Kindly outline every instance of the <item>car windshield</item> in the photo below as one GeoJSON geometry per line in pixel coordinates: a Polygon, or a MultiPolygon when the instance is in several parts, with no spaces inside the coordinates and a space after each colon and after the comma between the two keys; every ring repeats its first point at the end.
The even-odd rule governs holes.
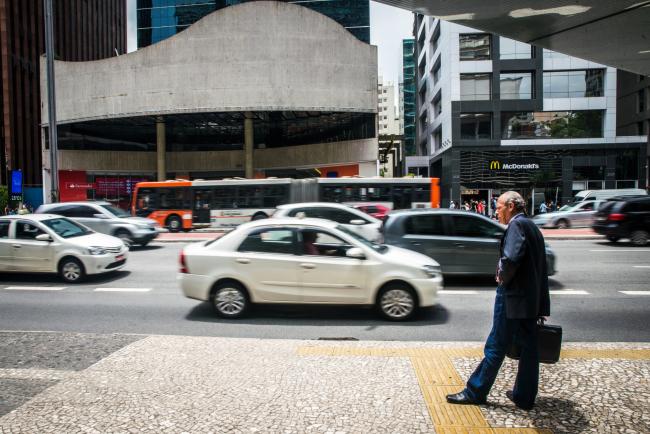
{"type": "Polygon", "coordinates": [[[75,222],[66,218],[55,218],[53,219],[43,220],[42,223],[55,232],[59,236],[63,238],[69,238],[87,235],[94,232],[87,228],[75,222]]]}
{"type": "Polygon", "coordinates": [[[368,240],[351,230],[341,225],[337,225],[337,229],[343,232],[352,237],[356,240],[378,252],[382,254],[388,250],[388,246],[378,244],[368,240]]]}
{"type": "Polygon", "coordinates": [[[115,207],[111,205],[101,205],[101,207],[108,211],[110,213],[120,218],[130,217],[130,214],[129,214],[125,211],[119,208],[115,207]]]}

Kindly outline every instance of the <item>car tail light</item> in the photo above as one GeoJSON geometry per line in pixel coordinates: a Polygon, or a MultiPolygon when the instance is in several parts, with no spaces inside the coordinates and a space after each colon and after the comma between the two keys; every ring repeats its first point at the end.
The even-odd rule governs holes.
{"type": "Polygon", "coordinates": [[[613,221],[622,221],[625,219],[625,215],[620,213],[613,213],[609,215],[608,220],[613,221]]]}
{"type": "Polygon", "coordinates": [[[185,256],[184,251],[181,251],[179,258],[180,267],[179,272],[182,273],[189,273],[186,263],[186,259],[185,256]]]}

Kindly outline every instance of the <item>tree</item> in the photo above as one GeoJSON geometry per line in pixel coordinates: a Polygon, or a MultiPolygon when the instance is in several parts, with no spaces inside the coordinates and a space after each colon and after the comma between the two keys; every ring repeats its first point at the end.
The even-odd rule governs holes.
{"type": "Polygon", "coordinates": [[[8,203],[8,190],[6,186],[0,185],[0,213],[4,212],[4,210],[8,203]]]}

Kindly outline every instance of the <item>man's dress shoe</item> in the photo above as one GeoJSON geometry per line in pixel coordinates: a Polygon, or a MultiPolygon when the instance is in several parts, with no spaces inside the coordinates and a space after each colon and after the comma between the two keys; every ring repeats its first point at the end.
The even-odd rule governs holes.
{"type": "Polygon", "coordinates": [[[519,408],[525,410],[530,410],[534,407],[532,406],[523,406],[519,404],[514,400],[514,396],[512,391],[508,390],[506,393],[507,398],[511,401],[519,408]]]}
{"type": "Polygon", "coordinates": [[[446,395],[446,399],[448,403],[454,404],[471,405],[478,405],[486,403],[484,402],[478,402],[473,400],[468,396],[464,390],[460,392],[455,394],[450,394],[446,395]]]}

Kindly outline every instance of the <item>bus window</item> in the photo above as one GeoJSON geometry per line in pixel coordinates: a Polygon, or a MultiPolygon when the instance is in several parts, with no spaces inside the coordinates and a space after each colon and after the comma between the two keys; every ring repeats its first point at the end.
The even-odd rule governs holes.
{"type": "Polygon", "coordinates": [[[158,191],[159,204],[158,209],[163,210],[178,210],[191,209],[190,190],[187,188],[180,187],[176,188],[160,188],[158,191]]]}
{"type": "Polygon", "coordinates": [[[237,197],[237,186],[228,186],[224,187],[218,186],[213,189],[213,200],[211,206],[212,209],[227,209],[238,208],[237,197]]]}
{"type": "Polygon", "coordinates": [[[238,208],[262,208],[263,206],[262,188],[259,186],[239,186],[237,189],[237,202],[238,208]]]}
{"type": "Polygon", "coordinates": [[[288,185],[272,185],[268,186],[262,186],[263,196],[263,208],[274,208],[280,205],[288,203],[288,197],[289,189],[288,185]]]}
{"type": "Polygon", "coordinates": [[[140,188],[137,194],[135,210],[136,216],[145,217],[149,216],[152,212],[158,209],[158,188],[140,188]]]}

